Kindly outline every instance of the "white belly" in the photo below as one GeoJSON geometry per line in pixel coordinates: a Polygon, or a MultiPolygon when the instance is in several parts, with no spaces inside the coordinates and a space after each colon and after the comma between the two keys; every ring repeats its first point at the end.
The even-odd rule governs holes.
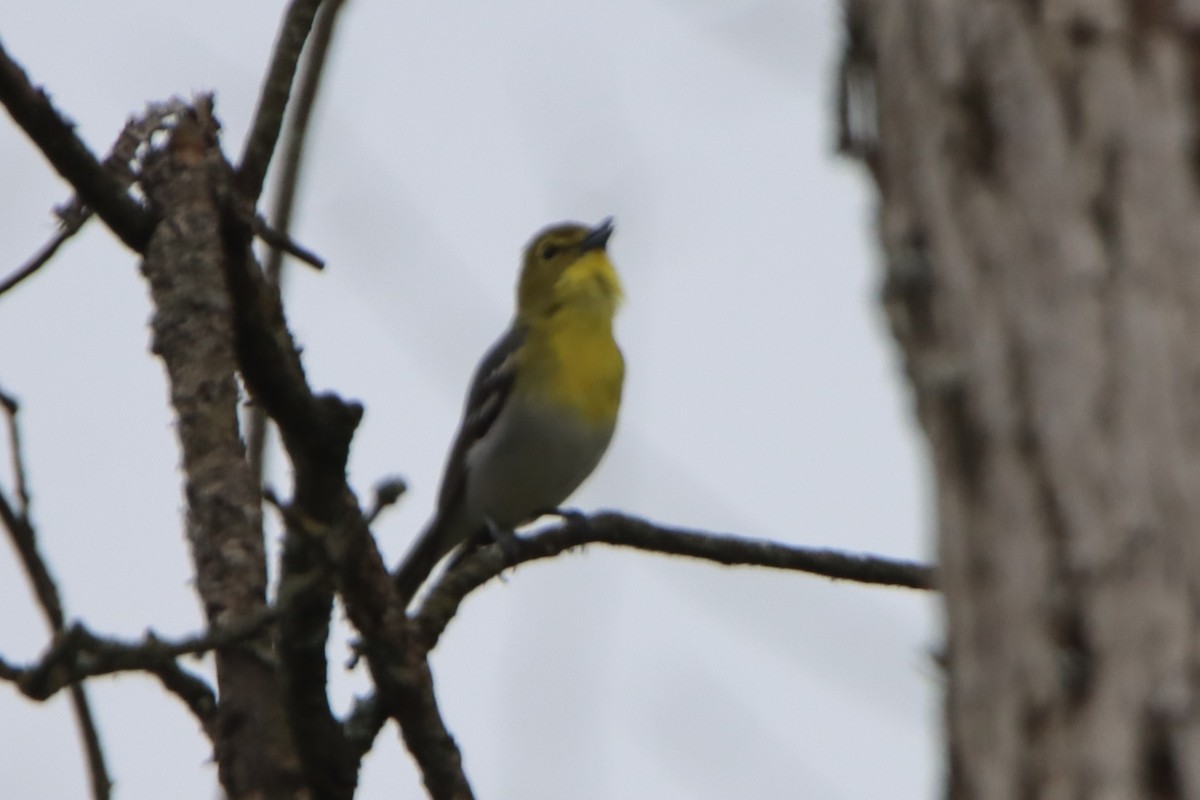
{"type": "Polygon", "coordinates": [[[509,403],[488,434],[467,456],[466,502],[471,511],[503,529],[513,529],[540,513],[561,505],[599,463],[612,436],[613,426],[597,429],[562,409],[544,409],[539,413],[524,404],[509,403]]]}

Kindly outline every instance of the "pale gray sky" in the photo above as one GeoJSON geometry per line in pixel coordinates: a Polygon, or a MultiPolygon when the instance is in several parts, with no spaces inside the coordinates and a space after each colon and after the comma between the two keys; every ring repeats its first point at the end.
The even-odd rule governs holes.
{"type": "MultiPolygon", "coordinates": [[[[932,553],[925,470],[897,361],[878,308],[871,191],[858,168],[832,156],[832,83],[840,32],[833,0],[405,3],[351,0],[343,18],[315,129],[295,236],[330,262],[325,274],[293,269],[289,310],[313,384],[362,400],[368,410],[352,455],[352,479],[363,495],[384,474],[403,473],[413,489],[375,528],[388,557],[395,560],[428,515],[474,361],[508,322],[519,249],[547,222],[617,217],[611,252],[628,292],[617,330],[630,364],[624,410],[612,451],[571,505],[618,509],[668,523],[912,559],[932,553]]],[[[470,599],[434,654],[436,688],[480,798],[929,798],[940,782],[935,603],[914,594],[595,548],[524,569],[470,599]]],[[[180,473],[161,365],[147,353],[149,306],[135,260],[95,222],[39,276],[0,300],[0,385],[20,397],[36,521],[70,613],[106,633],[184,635],[201,625],[180,524],[180,473]]],[[[0,0],[0,38],[101,153],[144,101],[215,89],[227,152],[238,154],[283,3],[0,0]]],[[[185,710],[149,679],[133,676],[89,683],[121,800],[213,800],[218,790],[205,742],[185,710]]],[[[85,797],[85,776],[65,696],[39,706],[0,685],[0,783],[7,798],[85,797]]],[[[55,231],[50,209],[69,193],[7,119],[0,121],[0,273],[14,269],[55,231]]],[[[47,636],[8,547],[0,547],[0,654],[33,660],[47,636]]],[[[421,797],[418,776],[389,726],[364,768],[361,798],[421,797]]],[[[334,671],[334,693],[341,708],[367,684],[362,675],[334,671]]],[[[335,666],[348,657],[344,635],[330,645],[335,666]]]]}

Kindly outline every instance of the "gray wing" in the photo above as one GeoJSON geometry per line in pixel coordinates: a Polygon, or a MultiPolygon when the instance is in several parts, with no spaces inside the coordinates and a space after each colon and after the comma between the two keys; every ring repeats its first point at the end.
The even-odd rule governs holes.
{"type": "Polygon", "coordinates": [[[433,519],[407,553],[393,575],[393,581],[405,607],[441,559],[451,550],[477,532],[463,530],[464,510],[461,503],[468,479],[466,459],[472,445],[491,428],[510,396],[515,377],[515,355],[525,336],[524,330],[514,325],[484,356],[474,375],[466,403],[463,419],[447,460],[436,512],[433,519]]]}
{"type": "Polygon", "coordinates": [[[485,355],[476,370],[466,402],[463,419],[447,460],[438,501],[439,514],[450,508],[458,501],[467,484],[466,459],[471,446],[489,431],[509,398],[516,374],[515,356],[525,337],[525,329],[514,324],[509,330],[485,355]]]}

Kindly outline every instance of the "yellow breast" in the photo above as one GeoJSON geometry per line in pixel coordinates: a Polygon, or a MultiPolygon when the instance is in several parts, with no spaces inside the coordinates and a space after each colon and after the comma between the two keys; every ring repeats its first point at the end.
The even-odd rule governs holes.
{"type": "Polygon", "coordinates": [[[572,410],[586,421],[599,425],[611,425],[616,416],[620,402],[624,373],[623,356],[612,335],[610,316],[562,309],[550,320],[531,326],[525,349],[526,362],[518,372],[529,379],[525,386],[513,387],[518,391],[529,390],[563,408],[572,410]]]}

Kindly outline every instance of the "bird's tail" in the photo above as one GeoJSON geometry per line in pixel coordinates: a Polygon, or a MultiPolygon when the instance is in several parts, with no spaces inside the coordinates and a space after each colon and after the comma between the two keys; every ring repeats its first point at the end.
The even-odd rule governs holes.
{"type": "Polygon", "coordinates": [[[403,606],[407,607],[442,558],[470,535],[472,527],[462,514],[448,513],[439,513],[431,522],[408,552],[393,574],[393,582],[403,606]]]}

